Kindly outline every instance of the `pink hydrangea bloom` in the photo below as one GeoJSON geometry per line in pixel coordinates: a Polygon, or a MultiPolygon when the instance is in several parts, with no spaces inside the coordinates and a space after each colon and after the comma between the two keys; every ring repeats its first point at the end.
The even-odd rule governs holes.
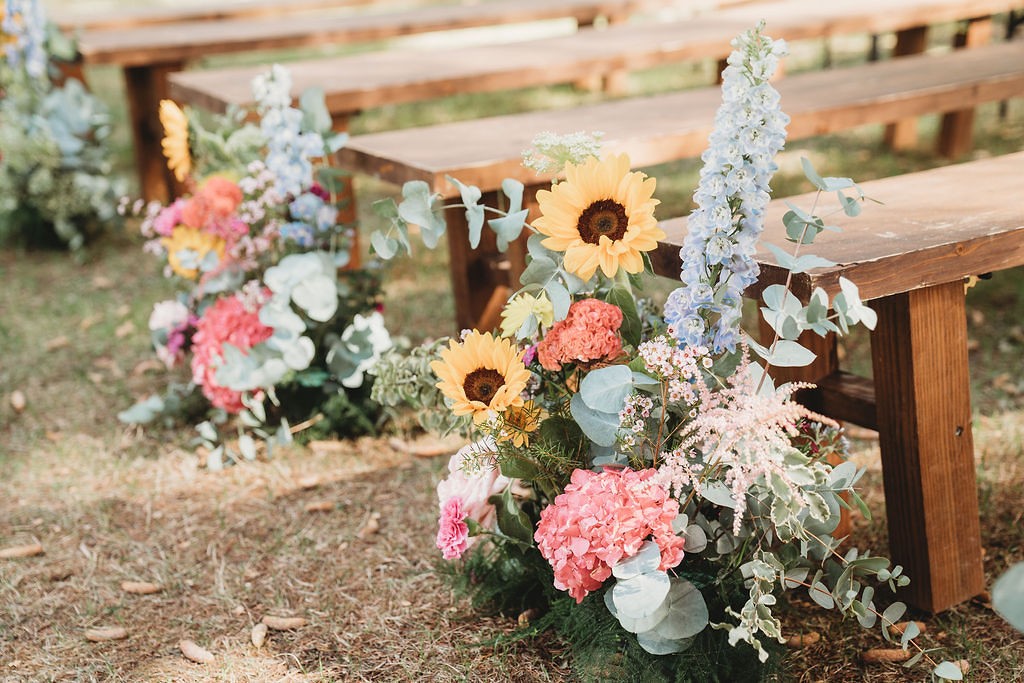
{"type": "Polygon", "coordinates": [[[196,324],[196,331],[192,339],[192,366],[193,380],[201,386],[203,393],[213,405],[232,413],[239,413],[243,407],[240,393],[217,384],[215,374],[223,359],[222,344],[229,343],[245,352],[272,335],[274,329],[259,322],[259,307],[250,305],[238,296],[233,295],[220,298],[206,310],[196,324]]]}
{"type": "Polygon", "coordinates": [[[443,558],[447,560],[459,558],[467,549],[469,545],[468,526],[465,522],[466,516],[460,497],[451,497],[442,507],[439,522],[439,528],[436,539],[436,546],[442,550],[443,558]]]}
{"type": "Polygon", "coordinates": [[[185,340],[185,333],[192,318],[189,308],[175,299],[155,303],[148,322],[149,330],[157,334],[153,336],[157,357],[169,368],[174,367],[181,358],[185,340]],[[158,341],[162,336],[167,342],[161,345],[158,341]]]}
{"type": "MultiPolygon", "coordinates": [[[[451,457],[448,464],[449,475],[437,485],[437,491],[440,509],[443,509],[451,499],[457,498],[461,500],[465,516],[475,521],[485,528],[495,528],[496,512],[494,506],[487,501],[490,496],[502,492],[512,481],[501,474],[499,468],[491,462],[490,454],[495,452],[494,440],[488,437],[464,447],[451,457]]],[[[472,537],[470,544],[476,540],[472,537]]]]}
{"type": "Polygon", "coordinates": [[[663,488],[650,480],[657,471],[653,469],[639,471],[606,469],[600,473],[578,469],[573,472],[570,483],[551,505],[544,509],[534,537],[541,553],[554,568],[554,587],[566,591],[579,602],[590,592],[599,588],[611,574],[612,567],[621,560],[635,555],[646,540],[653,539],[661,551],[661,571],[674,567],[682,561],[684,541],[673,531],[672,524],[679,511],[679,503],[663,488]]]}
{"type": "Polygon", "coordinates": [[[622,344],[618,332],[623,320],[622,311],[617,306],[595,299],[583,299],[572,304],[565,319],[554,324],[537,346],[537,352],[540,363],[546,370],[557,371],[567,363],[588,364],[604,360],[613,360],[622,353],[622,344]]]}

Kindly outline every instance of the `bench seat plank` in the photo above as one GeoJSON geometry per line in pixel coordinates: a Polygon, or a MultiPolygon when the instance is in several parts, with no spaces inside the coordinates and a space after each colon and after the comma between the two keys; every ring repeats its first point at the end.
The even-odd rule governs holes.
{"type": "Polygon", "coordinates": [[[366,42],[435,31],[461,29],[572,17],[582,24],[592,23],[599,16],[620,16],[654,4],[654,0],[501,0],[475,4],[433,5],[386,13],[351,14],[325,13],[289,15],[268,19],[240,19],[218,22],[205,20],[146,26],[130,29],[107,29],[85,30],[78,37],[79,50],[86,64],[116,64],[124,66],[191,60],[211,54],[366,42]]]}
{"type": "MultiPolygon", "coordinates": [[[[967,277],[1024,265],[1024,205],[1019,201],[1024,183],[1024,152],[863,183],[865,194],[883,203],[866,202],[862,215],[854,218],[841,215],[831,217],[827,223],[841,227],[842,233],[823,233],[809,250],[838,264],[794,276],[793,290],[803,299],[818,285],[833,295],[839,291],[838,280],[842,276],[857,283],[863,300],[876,299],[954,281],[958,282],[967,277]]],[[[661,225],[668,235],[651,258],[659,275],[678,276],[680,263],[678,251],[685,235],[686,218],[664,221],[661,225]]],[[[763,269],[757,285],[748,293],[755,297],[766,285],[785,282],[786,271],[780,268],[770,253],[762,246],[756,257],[763,269]]],[[[782,216],[787,209],[783,202],[772,202],[767,211],[763,241],[786,247],[782,216]]],[[[806,210],[813,205],[813,193],[787,200],[806,210]]],[[[829,194],[822,201],[835,200],[829,194]]]]}
{"type": "MultiPolygon", "coordinates": [[[[562,134],[582,130],[603,130],[603,149],[628,152],[635,167],[642,167],[700,155],[706,146],[721,95],[717,86],[654,96],[622,100],[563,110],[534,112],[356,136],[339,153],[339,162],[350,170],[367,173],[395,183],[422,179],[443,196],[457,196],[458,190],[445,179],[448,174],[487,191],[498,188],[503,177],[513,177],[531,185],[551,180],[521,166],[521,153],[539,131],[551,131],[562,134]]],[[[933,56],[921,55],[839,69],[793,75],[778,82],[783,108],[791,117],[789,139],[809,137],[863,125],[955,109],[1024,94],[1024,44],[1008,43],[933,56]]]]}
{"type": "MultiPolygon", "coordinates": [[[[502,45],[436,50],[401,50],[295,62],[293,72],[295,94],[315,85],[325,90],[329,110],[335,114],[350,114],[368,107],[412,101],[460,92],[478,92],[571,82],[590,75],[625,69],[639,69],[683,61],[725,57],[729,52],[731,39],[764,17],[769,35],[790,40],[809,39],[861,32],[874,33],[905,30],[930,24],[1004,12],[1024,6],[1024,0],[834,0],[809,6],[805,0],[781,0],[748,4],[704,13],[684,21],[625,24],[601,30],[582,30],[575,34],[502,45]]],[[[172,76],[171,93],[177,100],[222,112],[231,104],[246,105],[253,101],[248,83],[267,67],[256,66],[189,72],[172,76]]]]}

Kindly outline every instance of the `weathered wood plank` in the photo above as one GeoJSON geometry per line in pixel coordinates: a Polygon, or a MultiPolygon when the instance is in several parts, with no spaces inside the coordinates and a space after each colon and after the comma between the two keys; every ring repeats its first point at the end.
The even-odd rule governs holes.
{"type": "MultiPolygon", "coordinates": [[[[928,26],[920,26],[896,32],[896,43],[893,50],[893,57],[906,56],[923,53],[927,46],[928,26]]],[[[917,121],[915,117],[890,124],[886,129],[885,138],[886,144],[896,150],[905,150],[914,147],[917,142],[917,121]]]]}
{"type": "MultiPolygon", "coordinates": [[[[975,118],[975,110],[971,107],[944,114],[941,123],[938,144],[938,152],[947,158],[954,159],[964,155],[971,151],[973,140],[973,126],[975,118]]],[[[990,42],[993,30],[991,17],[982,17],[969,20],[965,29],[957,33],[954,44],[956,48],[973,48],[990,42]]]]}
{"type": "MultiPolygon", "coordinates": [[[[721,97],[719,89],[712,87],[562,110],[528,113],[357,136],[338,154],[343,166],[397,183],[418,178],[447,197],[458,193],[446,180],[447,174],[485,189],[496,189],[504,177],[514,177],[529,185],[550,180],[550,176],[540,176],[521,166],[521,153],[539,131],[569,133],[580,130],[603,130],[603,148],[610,151],[628,151],[635,166],[642,167],[699,155],[705,149],[721,97]]],[[[908,116],[939,112],[1024,93],[1024,44],[1004,44],[944,55],[910,57],[846,68],[791,76],[778,83],[784,110],[790,115],[789,138],[794,139],[843,130],[870,123],[883,123],[908,116]]]]}
{"type": "MultiPolygon", "coordinates": [[[[840,275],[856,282],[865,301],[963,279],[970,275],[996,271],[1024,265],[1024,205],[1009,198],[1019,197],[1024,176],[1024,152],[862,183],[865,194],[884,203],[867,203],[860,217],[836,216],[829,220],[843,231],[826,235],[814,244],[814,253],[831,260],[839,265],[794,276],[793,290],[804,299],[814,287],[821,286],[832,295],[839,291],[838,280],[840,275]]],[[[652,258],[659,274],[679,273],[679,250],[685,235],[685,218],[662,222],[668,236],[652,258]]],[[[785,282],[786,273],[766,248],[755,256],[763,269],[757,285],[747,292],[754,297],[768,284],[785,282]]],[[[781,218],[787,209],[780,200],[769,204],[762,243],[786,244],[781,218]]],[[[790,203],[809,208],[813,202],[813,193],[787,199],[790,203]]]]}
{"type": "Polygon", "coordinates": [[[151,25],[186,22],[275,17],[296,13],[361,7],[369,5],[388,4],[382,0],[250,0],[246,2],[196,4],[190,3],[178,6],[149,6],[143,5],[121,6],[115,10],[87,8],[87,2],[77,2],[71,11],[48,12],[61,31],[90,30],[128,29],[151,25]]]}
{"type": "Polygon", "coordinates": [[[365,14],[320,13],[282,16],[270,19],[237,19],[229,21],[195,21],[137,27],[133,29],[99,29],[81,31],[78,41],[80,53],[87,64],[143,65],[156,61],[188,60],[221,53],[368,42],[428,32],[528,22],[560,18],[572,18],[583,24],[591,23],[599,16],[635,11],[662,1],[656,0],[498,0],[476,4],[436,5],[408,9],[400,12],[365,14]]]}
{"type": "Polygon", "coordinates": [[[128,96],[128,107],[132,130],[136,166],[142,197],[149,201],[157,200],[166,203],[171,197],[172,188],[176,188],[174,176],[169,170],[161,146],[163,131],[156,113],[161,100],[168,97],[166,75],[181,68],[180,62],[139,68],[125,68],[125,85],[128,96]]]}
{"type": "Polygon", "coordinates": [[[949,283],[889,296],[873,303],[880,320],[871,338],[886,505],[892,560],[902,565],[912,580],[904,595],[911,604],[937,613],[978,594],[984,589],[977,494],[972,440],[964,292],[961,282],[949,283]]]}
{"type": "MultiPolygon", "coordinates": [[[[853,33],[873,33],[904,30],[939,22],[1003,12],[1024,5],[1024,0],[835,0],[810,6],[803,0],[782,0],[744,4],[733,8],[708,12],[683,21],[625,24],[602,30],[582,30],[574,34],[512,44],[437,50],[401,50],[295,62],[293,68],[295,94],[311,86],[324,87],[330,111],[356,111],[370,107],[437,97],[458,92],[477,92],[578,81],[596,73],[606,73],[627,68],[632,70],[697,59],[725,57],[730,51],[730,39],[765,18],[770,36],[791,40],[810,39],[853,33]]],[[[176,99],[222,112],[229,104],[246,105],[253,99],[248,83],[267,67],[257,66],[180,74],[173,78],[172,91],[176,99]]]]}

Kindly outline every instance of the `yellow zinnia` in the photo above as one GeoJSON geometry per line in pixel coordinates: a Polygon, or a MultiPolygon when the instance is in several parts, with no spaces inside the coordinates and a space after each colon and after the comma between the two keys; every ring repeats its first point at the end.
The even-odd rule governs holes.
{"type": "Polygon", "coordinates": [[[510,408],[503,413],[503,425],[496,439],[498,443],[511,442],[514,447],[520,448],[529,446],[530,434],[534,432],[539,428],[541,413],[541,407],[536,405],[533,400],[524,402],[523,406],[510,408]]]}
{"type": "Polygon", "coordinates": [[[453,340],[449,343],[449,348],[441,352],[441,359],[431,362],[431,368],[441,381],[436,384],[445,396],[453,401],[452,410],[456,415],[472,414],[475,423],[481,423],[497,412],[524,405],[521,393],[525,388],[530,375],[522,361],[521,356],[510,340],[492,337],[491,333],[481,333],[474,330],[468,334],[461,344],[453,340]]]}
{"type": "Polygon", "coordinates": [[[592,156],[579,165],[566,164],[566,181],[556,184],[551,191],[543,190],[536,193],[541,215],[535,222],[537,230],[548,237],[541,242],[546,248],[564,253],[564,268],[588,281],[599,267],[607,277],[614,277],[620,267],[628,273],[640,273],[644,268],[642,252],[653,250],[665,235],[654,217],[654,207],[660,202],[652,197],[656,181],[640,172],[630,172],[630,164],[627,154],[607,156],[600,160],[592,156]]]}
{"type": "Polygon", "coordinates": [[[159,107],[159,118],[164,129],[165,135],[161,142],[162,149],[167,161],[168,168],[172,171],[179,182],[183,182],[191,171],[191,160],[189,143],[188,119],[185,113],[177,104],[170,100],[161,100],[159,107]]]}
{"type": "Polygon", "coordinates": [[[195,264],[199,264],[210,252],[216,252],[218,259],[223,258],[226,244],[223,238],[183,225],[179,225],[173,229],[171,235],[161,240],[162,245],[166,248],[168,255],[168,263],[175,273],[187,279],[196,279],[199,269],[191,264],[186,265],[182,259],[182,252],[193,252],[195,264]]]}
{"type": "Polygon", "coordinates": [[[528,293],[522,293],[510,300],[502,311],[501,334],[507,337],[514,336],[519,329],[531,314],[536,316],[540,326],[547,327],[553,324],[554,318],[553,305],[543,291],[536,297],[528,293]]]}

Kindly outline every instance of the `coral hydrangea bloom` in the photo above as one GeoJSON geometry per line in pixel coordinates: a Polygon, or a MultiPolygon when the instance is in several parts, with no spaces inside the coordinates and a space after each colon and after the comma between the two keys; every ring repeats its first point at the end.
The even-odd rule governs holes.
{"type": "Polygon", "coordinates": [[[217,254],[218,260],[223,258],[225,252],[226,244],[224,239],[216,235],[204,232],[196,228],[180,225],[172,230],[170,236],[161,239],[161,243],[167,251],[168,263],[173,271],[180,276],[187,279],[195,279],[199,272],[197,265],[203,261],[209,253],[213,252],[217,254]],[[193,258],[184,259],[185,253],[193,258]]]}
{"type": "Polygon", "coordinates": [[[170,100],[161,100],[159,107],[159,118],[166,134],[160,143],[164,154],[167,159],[168,168],[172,171],[179,182],[183,182],[191,171],[192,165],[189,144],[188,119],[185,113],[177,104],[170,100]]]}
{"type": "Polygon", "coordinates": [[[662,571],[676,566],[682,561],[684,542],[673,530],[672,523],[679,511],[679,503],[663,488],[650,480],[657,472],[652,469],[639,471],[606,469],[600,473],[578,469],[573,472],[570,483],[551,505],[544,509],[534,537],[541,553],[554,569],[554,586],[566,591],[579,602],[590,592],[598,589],[611,574],[612,567],[621,560],[635,555],[646,540],[651,539],[660,547],[662,571]]]}
{"type": "Polygon", "coordinates": [[[228,343],[245,352],[269,338],[273,332],[273,328],[263,325],[259,319],[259,308],[248,305],[238,295],[222,297],[206,309],[196,325],[196,331],[192,339],[193,354],[191,364],[194,382],[201,386],[203,393],[213,405],[232,413],[239,413],[243,407],[240,392],[219,385],[216,380],[216,371],[223,361],[223,344],[228,343]]]}
{"type": "Polygon", "coordinates": [[[565,319],[554,324],[537,346],[537,356],[543,368],[557,372],[564,364],[573,363],[584,366],[591,365],[597,362],[613,360],[622,353],[622,344],[618,331],[623,321],[622,310],[616,306],[596,299],[584,299],[572,303],[565,319]]]}
{"type": "Polygon", "coordinates": [[[497,339],[489,333],[481,333],[474,330],[467,335],[461,344],[451,340],[449,348],[441,352],[441,359],[431,362],[431,368],[441,381],[436,384],[445,396],[453,401],[452,409],[455,415],[472,415],[475,423],[483,422],[495,413],[523,404],[523,399],[520,395],[525,388],[530,375],[514,345],[507,339],[497,339]]]}
{"type": "Polygon", "coordinates": [[[654,216],[654,208],[660,202],[652,197],[656,181],[639,172],[630,172],[629,158],[625,154],[607,156],[600,160],[592,156],[579,165],[566,165],[566,180],[536,194],[541,216],[535,222],[538,231],[547,236],[542,243],[547,248],[564,253],[565,269],[588,281],[599,267],[606,276],[614,278],[620,267],[629,273],[640,273],[644,268],[642,253],[654,249],[665,234],[659,227],[654,216]]]}

